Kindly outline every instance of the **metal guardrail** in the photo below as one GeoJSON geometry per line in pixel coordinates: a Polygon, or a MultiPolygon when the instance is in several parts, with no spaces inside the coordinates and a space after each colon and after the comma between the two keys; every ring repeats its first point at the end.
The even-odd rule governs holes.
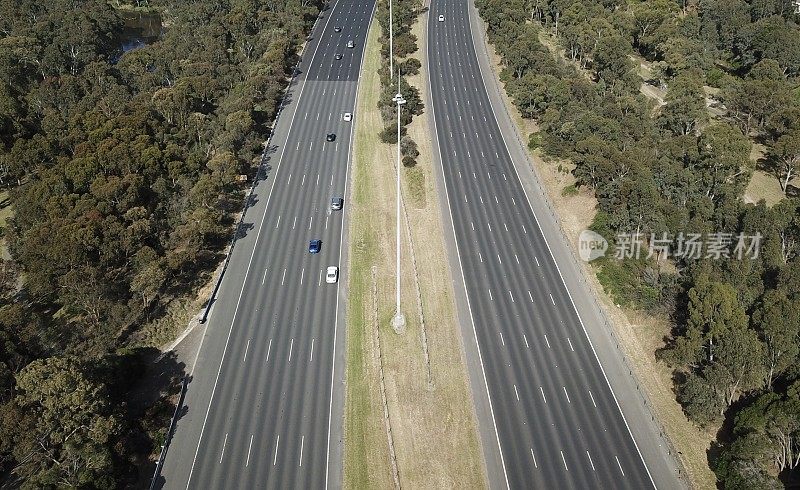
{"type": "Polygon", "coordinates": [[[173,433],[180,409],[183,405],[184,400],[188,384],[188,376],[184,376],[182,380],[181,390],[179,400],[176,406],[166,435],[159,456],[151,483],[149,487],[150,490],[154,490],[161,469],[166,455],[166,451],[173,433]]]}

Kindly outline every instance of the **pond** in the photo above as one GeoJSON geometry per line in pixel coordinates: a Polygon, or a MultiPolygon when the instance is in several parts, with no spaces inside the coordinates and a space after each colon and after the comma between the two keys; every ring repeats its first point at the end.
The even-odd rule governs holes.
{"type": "Polygon", "coordinates": [[[121,46],[123,53],[139,48],[156,41],[160,38],[163,32],[163,28],[161,16],[158,12],[144,12],[123,10],[118,12],[125,23],[121,33],[122,45],[121,46]]]}

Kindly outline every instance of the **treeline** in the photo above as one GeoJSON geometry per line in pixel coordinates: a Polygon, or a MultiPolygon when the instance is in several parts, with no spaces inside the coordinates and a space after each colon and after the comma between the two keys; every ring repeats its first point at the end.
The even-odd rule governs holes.
{"type": "Polygon", "coordinates": [[[692,421],[711,430],[720,428],[719,451],[708,459],[724,488],[770,488],[797,482],[800,452],[800,204],[789,181],[800,158],[800,101],[797,94],[800,33],[794,8],[789,0],[656,0],[644,2],[617,0],[478,0],[479,9],[488,26],[488,34],[502,58],[504,86],[525,118],[536,118],[541,131],[531,135],[530,144],[552,159],[572,162],[576,185],[593,190],[598,208],[592,227],[625,253],[625,260],[600,259],[596,270],[600,281],[617,302],[673,318],[674,330],[657,355],[675,369],[675,395],[692,421]],[[755,165],[749,158],[754,140],[768,147],[767,166],[780,178],[788,197],[772,207],[744,203],[743,195],[755,165]],[[639,93],[643,81],[632,58],[635,53],[656,64],[658,84],[668,87],[663,106],[639,93]],[[706,85],[719,88],[723,116],[710,118],[706,85]],[[554,34],[565,54],[557,57],[539,39],[554,34]],[[696,234],[706,243],[697,254],[689,247],[696,234]]]}
{"type": "Polygon", "coordinates": [[[416,36],[410,30],[421,11],[422,5],[418,0],[392,0],[393,65],[394,73],[390,74],[389,57],[389,18],[388,1],[379,1],[377,5],[377,19],[381,27],[381,34],[380,38],[382,63],[379,72],[381,92],[378,104],[384,127],[380,134],[381,141],[385,143],[397,143],[397,105],[393,99],[398,92],[398,77],[399,79],[399,89],[406,101],[401,110],[400,119],[400,147],[403,165],[410,167],[415,165],[419,153],[416,142],[407,134],[406,126],[413,120],[413,116],[422,114],[424,106],[421,100],[418,89],[407,82],[406,76],[418,74],[422,64],[417,58],[411,57],[418,49],[416,36]]]}
{"type": "Polygon", "coordinates": [[[11,256],[0,269],[0,473],[34,488],[66,487],[111,488],[135,479],[131,465],[139,453],[157,452],[170,413],[162,406],[132,410],[126,405],[142,368],[143,352],[125,349],[142,325],[159,316],[170,299],[193,293],[209,277],[232,230],[233,215],[241,210],[243,191],[240,173],[252,178],[298,50],[321,8],[321,1],[301,0],[149,1],[149,7],[161,13],[165,28],[159,41],[123,54],[121,47],[122,17],[102,0],[0,1],[0,184],[8,190],[13,215],[4,233],[11,256]]]}

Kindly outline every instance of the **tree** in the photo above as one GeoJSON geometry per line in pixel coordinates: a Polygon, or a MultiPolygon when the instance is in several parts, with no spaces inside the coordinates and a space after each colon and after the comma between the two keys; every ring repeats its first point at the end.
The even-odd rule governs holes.
{"type": "Polygon", "coordinates": [[[688,293],[687,320],[684,332],[676,339],[672,349],[673,361],[681,365],[699,366],[707,362],[713,362],[716,353],[715,343],[730,331],[746,329],[748,321],[747,315],[740,305],[735,290],[731,285],[714,281],[705,273],[701,273],[696,279],[693,286],[688,293]]]}
{"type": "Polygon", "coordinates": [[[785,291],[779,290],[769,290],[764,295],[753,316],[753,323],[765,347],[765,375],[764,384],[768,390],[772,388],[772,384],[776,377],[786,373],[788,369],[797,363],[800,352],[800,345],[797,340],[800,336],[800,319],[795,312],[800,311],[800,298],[792,300],[788,298],[785,291]]]}
{"type": "Polygon", "coordinates": [[[703,88],[701,79],[693,74],[684,73],[678,76],[671,82],[665,99],[666,103],[662,110],[661,118],[663,126],[676,135],[687,135],[696,132],[699,126],[708,119],[703,88]]]}
{"type": "Polygon", "coordinates": [[[796,129],[783,135],[774,143],[771,153],[778,164],[776,170],[784,193],[788,193],[788,186],[791,179],[800,168],[800,129],[796,129]]]}
{"type": "Polygon", "coordinates": [[[31,486],[66,486],[77,487],[88,485],[108,488],[114,485],[112,468],[114,463],[111,446],[120,429],[119,422],[113,415],[102,386],[91,380],[82,364],[75,357],[54,357],[35,361],[28,365],[15,377],[20,393],[14,401],[25,414],[24,419],[34,418],[35,423],[23,425],[24,432],[12,435],[17,444],[13,450],[15,458],[20,464],[18,471],[31,486]]]}

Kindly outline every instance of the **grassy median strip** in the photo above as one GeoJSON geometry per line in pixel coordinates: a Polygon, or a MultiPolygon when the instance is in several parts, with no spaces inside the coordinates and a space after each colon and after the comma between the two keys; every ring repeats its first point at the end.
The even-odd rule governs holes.
{"type": "MultiPolygon", "coordinates": [[[[399,485],[409,488],[476,488],[485,486],[481,453],[462,354],[459,330],[455,320],[454,305],[431,162],[427,116],[417,117],[408,130],[419,144],[418,166],[403,169],[403,193],[409,228],[402,222],[402,308],[407,320],[404,332],[396,334],[390,324],[394,311],[395,204],[394,173],[395,146],[379,143],[377,132],[383,126],[377,106],[380,89],[378,76],[379,60],[378,25],[373,23],[367,42],[358,102],[355,112],[356,131],[353,166],[353,191],[350,205],[349,296],[347,320],[347,382],[346,386],[344,488],[390,488],[396,486],[386,427],[390,425],[399,485]],[[423,310],[432,384],[428,383],[419,306],[423,310]],[[385,419],[382,398],[381,365],[384,373],[384,392],[389,419],[385,419]],[[412,260],[412,243],[416,269],[412,260]]],[[[422,77],[411,82],[423,89],[422,77]]]]}

